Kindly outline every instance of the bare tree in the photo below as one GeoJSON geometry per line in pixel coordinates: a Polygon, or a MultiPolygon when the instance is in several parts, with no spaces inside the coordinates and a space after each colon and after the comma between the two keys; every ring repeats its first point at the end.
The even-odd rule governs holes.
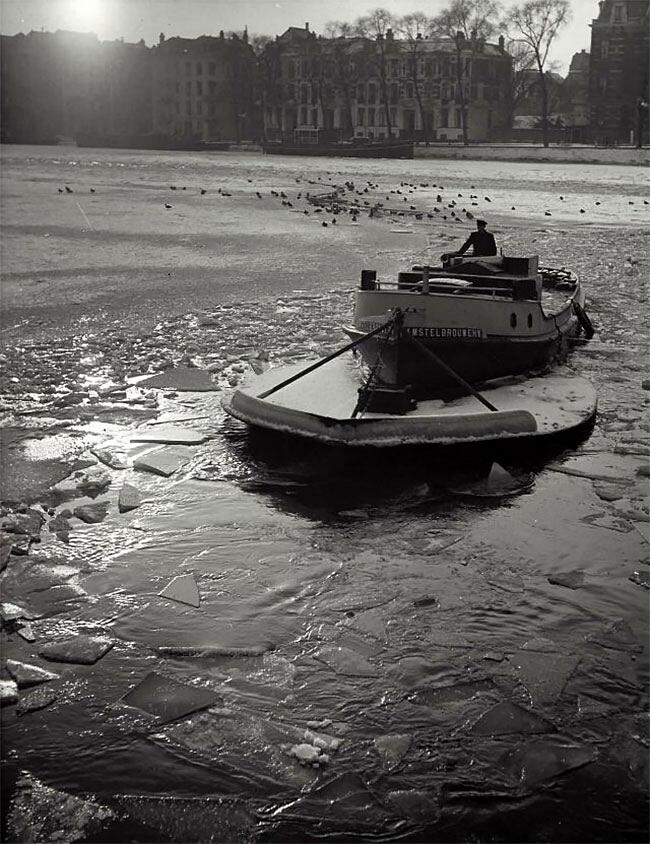
{"type": "Polygon", "coordinates": [[[352,25],[346,22],[331,21],[325,26],[325,35],[329,42],[327,46],[327,60],[331,62],[331,81],[343,104],[342,116],[344,124],[342,128],[347,138],[354,134],[354,126],[352,112],[352,93],[360,77],[360,67],[354,56],[358,39],[355,39],[352,25]]]}
{"type": "Polygon", "coordinates": [[[389,103],[388,80],[388,70],[389,54],[393,51],[392,30],[395,23],[395,17],[386,9],[376,8],[366,16],[358,18],[355,24],[355,32],[360,36],[369,40],[366,58],[368,63],[375,71],[380,84],[381,97],[383,102],[388,136],[392,137],[392,126],[389,103]]]}
{"type": "Polygon", "coordinates": [[[257,97],[261,114],[261,137],[266,141],[266,118],[267,108],[272,114],[272,123],[279,127],[282,98],[281,86],[282,82],[280,56],[277,44],[272,38],[264,35],[253,35],[250,40],[257,60],[257,97]]]}
{"type": "Polygon", "coordinates": [[[468,145],[468,112],[469,98],[466,88],[468,76],[471,80],[472,67],[474,58],[481,49],[486,40],[495,35],[501,6],[497,0],[452,0],[448,8],[442,11],[434,20],[434,28],[440,34],[450,37],[454,42],[456,53],[456,87],[461,109],[461,117],[463,144],[468,145]]]}
{"type": "Polygon", "coordinates": [[[535,66],[535,54],[527,43],[517,38],[508,42],[507,51],[512,58],[512,64],[511,83],[507,90],[505,105],[507,110],[507,117],[506,126],[513,127],[515,113],[518,107],[529,95],[534,85],[530,75],[535,66]]]}
{"type": "Polygon", "coordinates": [[[419,57],[422,52],[423,37],[427,35],[432,25],[431,19],[422,12],[415,12],[399,19],[395,22],[397,31],[404,36],[409,54],[408,68],[418,106],[425,144],[429,146],[429,122],[426,116],[422,97],[421,82],[419,74],[419,57]]]}
{"type": "Polygon", "coordinates": [[[510,9],[508,19],[516,35],[522,39],[532,50],[539,75],[539,82],[542,110],[542,135],[544,148],[549,146],[548,134],[549,100],[545,68],[550,48],[560,28],[570,20],[570,7],[569,0],[529,0],[523,4],[510,9]]]}

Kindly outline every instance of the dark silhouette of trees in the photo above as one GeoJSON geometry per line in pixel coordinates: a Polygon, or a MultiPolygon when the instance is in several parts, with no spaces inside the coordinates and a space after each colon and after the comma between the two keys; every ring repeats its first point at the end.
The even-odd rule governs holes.
{"type": "Polygon", "coordinates": [[[498,19],[500,12],[500,4],[494,0],[452,0],[449,6],[433,19],[433,29],[436,34],[449,36],[454,41],[456,56],[456,89],[460,104],[463,144],[468,145],[468,109],[470,98],[472,67],[475,57],[487,40],[494,36],[498,26],[498,19]]]}
{"type": "Polygon", "coordinates": [[[366,16],[358,18],[354,26],[355,33],[367,40],[367,47],[365,59],[379,81],[381,97],[384,108],[388,137],[392,136],[392,123],[391,119],[388,77],[389,59],[395,48],[393,38],[393,27],[395,23],[395,17],[386,9],[376,8],[366,16]]]}
{"type": "Polygon", "coordinates": [[[542,135],[544,147],[548,147],[549,95],[545,69],[550,49],[559,31],[570,19],[570,8],[568,0],[529,0],[521,5],[512,7],[508,14],[508,21],[514,37],[522,40],[532,51],[539,76],[539,87],[541,98],[542,122],[542,135]]]}
{"type": "Polygon", "coordinates": [[[423,97],[423,81],[420,77],[419,70],[419,59],[423,52],[422,48],[423,40],[428,34],[432,27],[432,20],[423,13],[417,12],[405,16],[395,21],[396,31],[404,37],[408,51],[408,61],[407,65],[410,79],[413,85],[414,94],[417,101],[425,144],[429,145],[431,128],[425,111],[423,97]]]}

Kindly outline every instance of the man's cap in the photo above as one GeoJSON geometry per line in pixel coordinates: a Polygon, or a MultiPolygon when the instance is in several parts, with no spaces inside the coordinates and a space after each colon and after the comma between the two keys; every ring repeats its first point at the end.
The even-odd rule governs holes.
{"type": "Polygon", "coordinates": [[[481,219],[477,219],[476,222],[477,225],[481,225],[486,226],[487,224],[485,220],[481,219]]]}

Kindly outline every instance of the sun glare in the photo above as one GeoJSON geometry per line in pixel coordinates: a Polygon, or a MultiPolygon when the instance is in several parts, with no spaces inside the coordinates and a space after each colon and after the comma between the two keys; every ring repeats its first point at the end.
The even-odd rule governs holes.
{"type": "Polygon", "coordinates": [[[70,12],[74,19],[75,28],[86,30],[93,30],[101,24],[105,13],[104,0],[70,0],[70,12]]]}

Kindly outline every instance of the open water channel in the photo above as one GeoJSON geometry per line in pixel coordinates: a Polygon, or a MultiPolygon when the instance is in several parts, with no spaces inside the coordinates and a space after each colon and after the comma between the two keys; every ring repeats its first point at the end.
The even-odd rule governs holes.
{"type": "Polygon", "coordinates": [[[337,840],[538,841],[646,841],[648,833],[648,460],[650,453],[650,374],[648,370],[648,176],[640,167],[419,161],[405,162],[281,159],[252,154],[188,155],[51,148],[2,147],[3,249],[3,489],[2,658],[7,704],[2,709],[3,838],[8,841],[270,841],[337,840]],[[596,425],[571,442],[496,452],[420,450],[358,455],[254,436],[222,412],[220,401],[250,366],[276,365],[332,350],[345,341],[340,326],[351,317],[353,287],[363,266],[388,275],[461,242],[472,226],[462,208],[485,217],[508,254],[539,252],[542,264],[574,266],[581,274],[597,336],[574,350],[567,366],[592,380],[600,394],[596,425]],[[203,370],[203,391],[139,385],[138,379],[172,367],[203,370]],[[517,495],[485,497],[482,478],[493,459],[530,484],[517,495]],[[305,195],[330,191],[335,184],[360,205],[356,215],[316,212],[305,195]],[[137,440],[167,423],[197,434],[197,444],[172,446],[137,440]],[[167,477],[133,466],[162,448],[174,467],[167,477]],[[116,502],[125,482],[140,491],[140,506],[121,513],[116,502]],[[74,508],[105,503],[100,522],[71,516],[74,508]],[[111,648],[91,661],[89,636],[111,648]],[[56,675],[37,678],[28,664],[56,675]]]}

